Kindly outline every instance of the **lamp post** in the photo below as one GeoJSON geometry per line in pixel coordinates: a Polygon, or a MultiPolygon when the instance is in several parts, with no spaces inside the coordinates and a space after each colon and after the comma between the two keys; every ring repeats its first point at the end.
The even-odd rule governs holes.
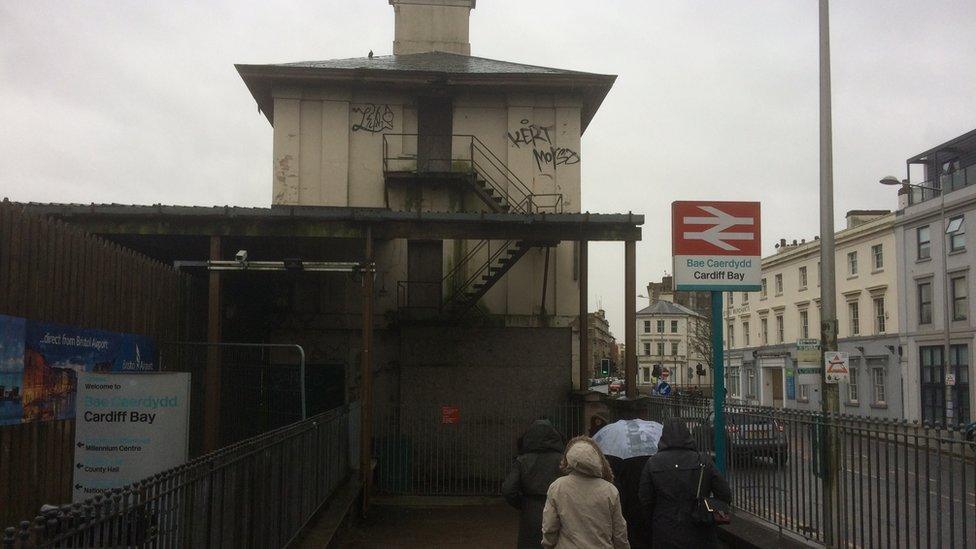
{"type": "Polygon", "coordinates": [[[940,216],[941,220],[940,243],[942,264],[943,302],[944,339],[943,360],[944,371],[943,376],[943,383],[945,387],[945,422],[947,426],[954,418],[953,386],[947,383],[945,378],[951,367],[950,351],[951,347],[951,322],[949,300],[950,282],[947,265],[947,240],[955,231],[949,231],[945,211],[945,194],[942,188],[910,183],[908,179],[900,180],[894,176],[886,176],[879,181],[882,185],[908,187],[917,188],[934,192],[938,192],[940,199],[940,216]]]}

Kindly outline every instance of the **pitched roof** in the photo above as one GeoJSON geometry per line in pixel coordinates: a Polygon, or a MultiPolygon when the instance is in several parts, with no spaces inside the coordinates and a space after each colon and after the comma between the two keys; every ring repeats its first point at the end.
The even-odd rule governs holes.
{"type": "Polygon", "coordinates": [[[692,310],[679,304],[663,300],[658,300],[651,303],[649,306],[636,312],[637,315],[646,314],[651,315],[655,314],[662,315],[679,315],[702,316],[692,310]]]}
{"type": "Polygon", "coordinates": [[[454,89],[472,88],[491,89],[515,88],[523,92],[541,91],[550,93],[567,92],[580,94],[583,101],[581,126],[584,130],[614,83],[616,76],[530,65],[444,52],[423,53],[259,65],[239,64],[235,66],[261,110],[273,125],[273,102],[271,94],[272,85],[332,84],[384,86],[399,90],[413,88],[428,89],[432,86],[448,86],[454,89]]]}
{"type": "Polygon", "coordinates": [[[551,74],[605,76],[591,73],[516,63],[466,55],[444,52],[421,53],[327,60],[295,62],[276,64],[269,66],[349,70],[435,72],[450,74],[551,74]]]}

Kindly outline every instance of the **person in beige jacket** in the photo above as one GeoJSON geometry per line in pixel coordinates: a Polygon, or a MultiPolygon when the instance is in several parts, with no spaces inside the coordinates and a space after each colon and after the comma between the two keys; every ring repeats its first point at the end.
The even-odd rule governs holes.
{"type": "Polygon", "coordinates": [[[607,460],[592,439],[584,436],[572,439],[567,445],[561,464],[561,469],[566,475],[555,480],[549,487],[543,512],[542,533],[542,547],[559,549],[629,549],[626,524],[621,511],[618,490],[612,483],[613,475],[607,460]]]}

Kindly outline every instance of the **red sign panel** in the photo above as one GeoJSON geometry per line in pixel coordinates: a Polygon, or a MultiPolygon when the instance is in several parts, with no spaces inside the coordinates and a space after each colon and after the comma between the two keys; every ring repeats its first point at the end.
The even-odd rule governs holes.
{"type": "Polygon", "coordinates": [[[459,408],[456,406],[446,405],[442,406],[441,423],[444,424],[458,424],[460,420],[459,415],[459,408]]]}
{"type": "Polygon", "coordinates": [[[672,202],[672,254],[676,256],[761,256],[760,223],[760,202],[686,201],[672,202]]]}

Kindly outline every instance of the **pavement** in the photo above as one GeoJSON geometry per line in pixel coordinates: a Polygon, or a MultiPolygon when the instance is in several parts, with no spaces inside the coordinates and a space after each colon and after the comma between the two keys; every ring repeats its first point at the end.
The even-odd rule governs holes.
{"type": "Polygon", "coordinates": [[[418,506],[374,505],[368,518],[359,521],[344,533],[337,546],[352,549],[370,549],[375,548],[408,549],[494,547],[515,547],[518,527],[518,512],[503,502],[497,500],[483,505],[418,506]]]}

